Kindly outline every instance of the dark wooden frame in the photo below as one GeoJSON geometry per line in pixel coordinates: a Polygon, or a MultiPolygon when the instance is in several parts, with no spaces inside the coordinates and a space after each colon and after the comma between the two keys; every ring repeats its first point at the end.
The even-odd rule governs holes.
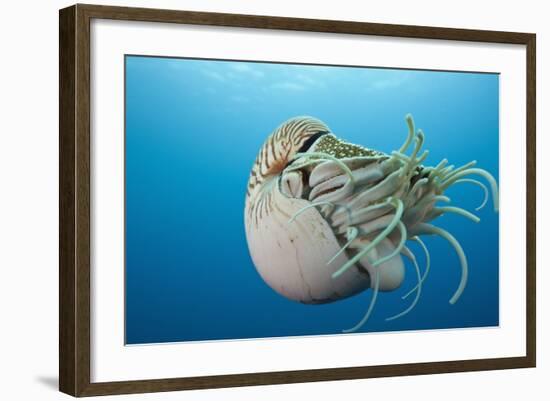
{"type": "Polygon", "coordinates": [[[60,225],[59,250],[60,254],[59,319],[59,390],[74,396],[83,396],[164,391],[350,379],[533,367],[536,363],[536,270],[535,266],[536,178],[535,151],[536,89],[536,38],[536,34],[365,23],[360,22],[321,20],[245,15],[88,5],[77,5],[59,10],[60,99],[59,108],[60,138],[60,196],[59,211],[60,225]],[[527,177],[526,310],[526,357],[517,357],[358,367],[289,371],[133,381],[90,383],[90,22],[92,18],[238,27],[401,37],[518,44],[526,46],[527,90],[527,177]]]}

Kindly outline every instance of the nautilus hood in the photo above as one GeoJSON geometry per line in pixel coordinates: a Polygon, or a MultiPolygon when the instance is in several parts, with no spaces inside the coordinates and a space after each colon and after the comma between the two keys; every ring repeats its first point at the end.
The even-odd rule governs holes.
{"type": "Polygon", "coordinates": [[[327,154],[339,159],[366,156],[384,156],[382,152],[377,151],[358,145],[347,142],[330,133],[327,133],[317,138],[317,140],[307,149],[308,153],[318,153],[327,154]]]}

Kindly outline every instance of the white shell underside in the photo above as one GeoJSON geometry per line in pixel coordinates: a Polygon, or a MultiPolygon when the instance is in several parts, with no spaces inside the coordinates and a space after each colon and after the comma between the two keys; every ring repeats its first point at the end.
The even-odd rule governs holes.
{"type": "MultiPolygon", "coordinates": [[[[353,295],[374,286],[374,268],[370,262],[374,258],[379,259],[390,254],[395,248],[391,239],[385,238],[368,254],[338,277],[333,277],[334,273],[348,261],[352,247],[347,252],[340,252],[346,240],[341,234],[337,239],[338,226],[329,223],[318,207],[303,209],[313,204],[311,200],[289,197],[281,192],[280,183],[274,179],[273,183],[267,184],[268,194],[261,204],[267,203],[262,213],[250,213],[247,206],[246,220],[247,238],[252,259],[259,273],[265,282],[278,293],[291,300],[311,304],[333,302],[353,295]],[[299,210],[303,210],[299,216],[295,216],[299,210]],[[338,256],[333,258],[339,252],[338,256]]],[[[380,273],[379,291],[389,291],[399,287],[404,278],[404,266],[401,256],[398,254],[376,267],[380,273]]],[[[314,202],[323,197],[320,192],[327,180],[319,180],[318,185],[313,186],[310,194],[314,202]]],[[[333,219],[347,223],[347,218],[341,219],[341,211],[335,211],[333,219]]],[[[299,191],[303,190],[290,184],[286,191],[299,191]]],[[[313,173],[309,179],[310,184],[314,184],[317,176],[313,173]]],[[[336,181],[341,182],[341,169],[335,175],[336,181]]],[[[326,169],[326,163],[318,163],[317,169],[326,169]]],[[[373,179],[379,180],[379,174],[372,175],[373,179]]],[[[301,180],[301,176],[296,177],[299,187],[301,180]]]]}

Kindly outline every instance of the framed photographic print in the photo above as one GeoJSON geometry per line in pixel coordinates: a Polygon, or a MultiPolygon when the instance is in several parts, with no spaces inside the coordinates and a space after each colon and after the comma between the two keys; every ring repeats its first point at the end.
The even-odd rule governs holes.
{"type": "Polygon", "coordinates": [[[244,15],[80,5],[60,10],[60,391],[76,396],[147,392],[528,367],[535,367],[535,34],[244,15]]]}

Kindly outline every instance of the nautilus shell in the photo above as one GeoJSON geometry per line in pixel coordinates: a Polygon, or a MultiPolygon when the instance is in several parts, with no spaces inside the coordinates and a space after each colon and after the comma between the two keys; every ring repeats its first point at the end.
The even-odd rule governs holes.
{"type": "Polygon", "coordinates": [[[250,255],[259,274],[272,289],[286,298],[306,304],[319,304],[341,300],[368,289],[374,290],[366,315],[353,328],[343,331],[356,331],[367,321],[374,306],[378,292],[395,290],[403,284],[405,273],[404,256],[412,262],[418,283],[403,298],[415,294],[414,299],[404,311],[387,319],[394,319],[411,311],[421,295],[422,285],[429,270],[429,252],[420,237],[424,235],[438,235],[449,241],[458,255],[462,271],[461,279],[450,303],[456,303],[467,284],[468,266],[465,254],[457,240],[449,232],[429,223],[444,213],[456,213],[478,223],[476,215],[457,207],[439,205],[451,201],[445,194],[446,189],[459,182],[471,183],[484,188],[486,204],[489,191],[484,184],[467,176],[477,175],[487,179],[492,192],[495,211],[498,211],[498,191],[495,179],[485,170],[474,168],[475,161],[455,169],[444,160],[433,168],[422,165],[429,152],[421,152],[424,136],[421,130],[415,131],[413,119],[407,114],[408,134],[403,146],[389,154],[346,142],[334,135],[326,124],[312,117],[297,117],[284,122],[267,139],[261,148],[252,169],[248,183],[245,208],[245,229],[250,255]],[[414,255],[406,246],[408,240],[418,241],[426,253],[427,265],[422,274],[414,255]]]}

